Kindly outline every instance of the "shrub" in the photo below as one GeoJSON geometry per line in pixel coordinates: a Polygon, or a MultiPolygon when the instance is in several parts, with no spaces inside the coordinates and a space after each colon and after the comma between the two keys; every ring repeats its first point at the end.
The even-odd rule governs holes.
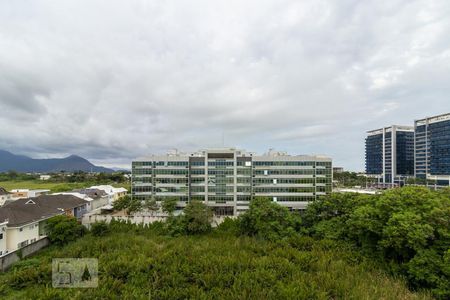
{"type": "Polygon", "coordinates": [[[106,222],[102,221],[100,222],[96,222],[91,225],[90,232],[95,236],[102,236],[106,235],[109,231],[109,228],[106,222]]]}
{"type": "Polygon", "coordinates": [[[223,222],[218,225],[215,230],[218,233],[222,235],[223,234],[229,234],[234,236],[238,236],[240,233],[240,219],[236,218],[234,218],[226,217],[223,221],[223,222]]]}
{"type": "Polygon", "coordinates": [[[85,227],[78,223],[78,222],[74,217],[70,217],[65,215],[61,215],[50,218],[47,222],[46,225],[46,233],[51,242],[57,245],[63,245],[71,241],[75,240],[79,237],[83,236],[86,231],[85,227]]]}

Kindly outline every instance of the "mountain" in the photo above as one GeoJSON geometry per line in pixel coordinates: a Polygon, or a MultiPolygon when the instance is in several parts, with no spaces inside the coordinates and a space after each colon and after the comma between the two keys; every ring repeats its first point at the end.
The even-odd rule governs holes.
{"type": "Polygon", "coordinates": [[[41,159],[35,159],[21,155],[16,155],[7,151],[0,150],[0,172],[6,172],[10,170],[14,170],[18,172],[27,172],[42,173],[66,171],[67,172],[79,171],[92,172],[102,172],[109,173],[114,170],[94,165],[87,160],[79,156],[72,155],[65,158],[41,159]]]}

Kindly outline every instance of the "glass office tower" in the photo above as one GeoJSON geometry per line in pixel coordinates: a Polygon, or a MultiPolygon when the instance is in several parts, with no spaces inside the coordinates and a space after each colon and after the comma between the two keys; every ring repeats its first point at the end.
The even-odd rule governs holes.
{"type": "Polygon", "coordinates": [[[414,128],[411,126],[404,126],[392,125],[392,126],[370,131],[367,132],[365,157],[366,165],[366,174],[373,176],[378,178],[380,183],[386,183],[391,184],[403,182],[406,178],[414,176],[414,128]]]}
{"type": "Polygon", "coordinates": [[[165,155],[156,155],[141,159],[132,162],[132,197],[143,200],[150,199],[161,201],[168,197],[177,197],[179,201],[179,206],[183,208],[189,200],[197,200],[202,201],[213,209],[216,215],[236,215],[248,209],[249,203],[254,196],[267,197],[292,210],[299,210],[304,209],[309,201],[313,201],[319,196],[331,193],[332,187],[332,159],[323,156],[289,155],[287,153],[270,151],[266,154],[259,156],[245,151],[232,148],[223,149],[209,149],[187,154],[174,151],[165,155]]]}
{"type": "Polygon", "coordinates": [[[425,178],[449,184],[450,186],[450,113],[448,113],[415,121],[415,176],[419,178],[425,178]]]}

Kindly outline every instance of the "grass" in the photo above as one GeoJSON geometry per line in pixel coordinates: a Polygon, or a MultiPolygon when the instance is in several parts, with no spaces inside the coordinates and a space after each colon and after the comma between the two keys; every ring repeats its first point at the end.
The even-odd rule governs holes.
{"type": "MultiPolygon", "coordinates": [[[[16,189],[48,189],[52,192],[60,192],[69,191],[74,189],[85,188],[94,185],[99,185],[98,183],[90,182],[65,183],[52,182],[37,180],[29,180],[25,181],[21,180],[22,181],[0,181],[0,187],[2,187],[9,191],[16,189]]],[[[129,184],[125,183],[123,184],[112,184],[113,186],[118,187],[124,187],[130,190],[129,184]]]]}
{"type": "Polygon", "coordinates": [[[22,261],[10,271],[0,276],[0,299],[209,299],[431,299],[427,294],[410,292],[403,281],[386,275],[361,256],[325,241],[315,241],[310,238],[302,238],[294,243],[274,243],[247,237],[236,237],[215,233],[203,236],[179,237],[173,238],[136,230],[112,232],[103,237],[86,236],[62,248],[49,247],[36,256],[22,261]],[[53,289],[51,283],[51,259],[56,257],[93,257],[99,259],[99,287],[91,289],[53,289]]]}

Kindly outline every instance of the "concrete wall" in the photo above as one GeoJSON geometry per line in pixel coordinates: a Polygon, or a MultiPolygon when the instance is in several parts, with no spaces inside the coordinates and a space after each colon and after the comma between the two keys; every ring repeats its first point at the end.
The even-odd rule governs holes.
{"type": "Polygon", "coordinates": [[[34,243],[24,247],[19,250],[12,252],[11,252],[6,255],[0,257],[0,271],[3,272],[9,269],[13,264],[21,259],[29,256],[35,253],[45,247],[49,245],[50,243],[48,238],[44,238],[34,243]],[[21,251],[21,255],[19,255],[20,253],[21,251]]]}
{"type": "MultiPolygon", "coordinates": [[[[82,223],[85,227],[90,228],[91,223],[99,222],[103,221],[107,223],[110,223],[112,219],[118,221],[122,221],[129,222],[133,224],[149,224],[158,221],[165,221],[168,216],[160,216],[162,215],[156,216],[149,215],[123,216],[99,215],[85,215],[82,219],[82,223]]],[[[212,226],[215,227],[219,224],[222,223],[225,217],[219,217],[213,216],[212,226]]]]}
{"type": "Polygon", "coordinates": [[[96,199],[95,199],[90,203],[91,205],[90,210],[94,210],[98,208],[106,205],[109,204],[109,197],[107,196],[103,196],[103,197],[96,199]]]}

